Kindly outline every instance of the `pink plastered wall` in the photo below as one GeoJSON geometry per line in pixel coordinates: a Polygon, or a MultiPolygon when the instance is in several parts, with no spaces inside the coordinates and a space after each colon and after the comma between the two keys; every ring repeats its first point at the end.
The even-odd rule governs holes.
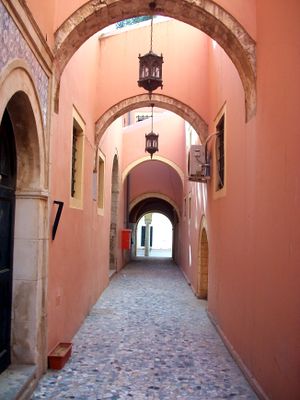
{"type": "Polygon", "coordinates": [[[39,29],[41,32],[42,36],[46,41],[51,48],[53,48],[54,42],[55,21],[56,7],[55,0],[43,1],[43,3],[39,0],[26,0],[25,2],[32,16],[37,24],[39,29]]]}
{"type": "Polygon", "coordinates": [[[285,4],[269,1],[257,3],[257,31],[259,43],[257,50],[258,93],[257,130],[256,140],[252,142],[255,154],[255,178],[256,188],[254,196],[254,204],[255,216],[253,222],[256,228],[253,238],[253,258],[256,262],[252,264],[255,286],[255,292],[253,298],[253,307],[256,311],[255,321],[256,333],[254,337],[255,353],[255,367],[258,380],[264,382],[264,387],[271,398],[278,399],[283,398],[298,399],[300,392],[300,382],[299,378],[300,366],[300,298],[299,294],[300,280],[300,237],[299,186],[299,130],[296,122],[299,114],[300,60],[300,28],[299,24],[300,4],[294,0],[289,0],[285,4]]]}
{"type": "MultiPolygon", "coordinates": [[[[223,333],[234,349],[242,358],[244,365],[251,370],[253,362],[251,347],[255,310],[251,306],[254,284],[252,269],[251,265],[255,258],[250,258],[251,249],[250,240],[252,226],[251,221],[253,209],[252,201],[255,188],[255,182],[252,175],[255,168],[251,143],[255,135],[255,118],[245,125],[244,94],[241,82],[236,70],[224,52],[219,46],[212,42],[210,47],[209,58],[209,71],[210,89],[209,93],[210,107],[210,114],[209,125],[211,134],[216,131],[217,118],[221,110],[225,110],[225,190],[216,192],[215,168],[213,168],[213,178],[207,186],[208,194],[207,219],[208,225],[209,269],[208,310],[213,316],[223,333]]],[[[215,142],[212,138],[210,150],[214,151],[215,142]]]]}
{"type": "MultiPolygon", "coordinates": [[[[173,20],[155,23],[154,29],[153,50],[158,54],[162,53],[166,61],[163,66],[163,90],[158,89],[157,93],[176,98],[187,104],[206,119],[208,115],[208,105],[206,96],[207,90],[207,80],[203,78],[207,73],[207,46],[208,40],[207,36],[189,25],[173,20]],[[176,37],[176,46],[174,46],[174,37],[176,37]]],[[[96,118],[100,117],[105,111],[118,102],[134,95],[145,93],[137,84],[138,76],[138,55],[147,53],[150,48],[150,26],[142,27],[126,31],[121,34],[110,35],[102,37],[100,41],[101,69],[99,69],[98,91],[106,93],[97,102],[96,118]],[[114,79],[107,78],[112,75],[114,79]]]]}
{"type": "Polygon", "coordinates": [[[214,0],[214,3],[218,4],[222,7],[236,19],[246,30],[255,41],[256,37],[256,6],[257,0],[214,0]]]}
{"type": "MultiPolygon", "coordinates": [[[[171,112],[163,112],[153,119],[153,131],[159,135],[159,150],[154,157],[160,157],[175,164],[177,168],[184,172],[185,164],[185,158],[184,145],[185,141],[184,132],[184,121],[182,118],[171,112]]],[[[151,131],[151,119],[148,119],[128,126],[123,129],[124,142],[123,143],[123,160],[122,171],[126,170],[134,163],[149,155],[145,151],[145,135],[151,131]]]]}
{"type": "Polygon", "coordinates": [[[297,150],[300,144],[295,123],[299,106],[298,96],[300,59],[299,52],[299,25],[295,20],[300,14],[300,6],[296,1],[290,1],[285,6],[270,1],[257,3],[257,85],[258,105],[256,118],[244,124],[243,91],[235,70],[218,47],[211,46],[209,58],[210,88],[210,129],[214,128],[214,118],[226,100],[227,189],[225,197],[216,198],[212,182],[208,188],[209,264],[209,298],[208,307],[230,344],[268,397],[274,399],[298,399],[300,391],[299,380],[300,361],[299,340],[300,325],[299,308],[299,262],[300,258],[299,233],[298,184],[299,172],[297,150]]]}
{"type": "Polygon", "coordinates": [[[176,204],[179,209],[181,209],[182,197],[182,182],[177,172],[172,168],[164,163],[154,160],[149,161],[145,161],[134,168],[130,173],[131,190],[130,195],[130,201],[137,199],[141,195],[149,193],[157,193],[168,197],[176,204]]]}
{"type": "MultiPolygon", "coordinates": [[[[120,120],[115,121],[103,137],[100,145],[105,161],[105,188],[104,211],[102,215],[98,214],[96,197],[97,189],[94,174],[96,159],[95,134],[95,127],[93,115],[94,105],[98,96],[94,83],[97,76],[98,54],[98,40],[94,37],[89,40],[73,57],[63,74],[61,83],[59,115],[53,115],[51,150],[51,194],[50,203],[54,200],[64,201],[64,208],[55,240],[50,243],[49,252],[48,295],[48,347],[50,351],[58,342],[71,340],[92,306],[108,283],[109,247],[110,210],[112,162],[116,149],[119,155],[122,141],[120,120]],[[71,155],[72,127],[72,111],[73,105],[85,123],[84,155],[83,203],[81,209],[72,208],[70,204],[71,155]]],[[[56,208],[52,205],[51,214],[51,220],[53,223],[56,208]]],[[[122,219],[122,207],[120,207],[120,219],[122,219]]],[[[123,262],[119,253],[119,263],[123,262]]]]}
{"type": "Polygon", "coordinates": [[[191,144],[200,144],[201,142],[199,136],[198,138],[195,131],[192,137],[187,130],[185,145],[185,175],[182,206],[182,216],[179,233],[180,237],[180,265],[185,276],[195,294],[198,294],[199,254],[199,242],[202,225],[206,227],[204,219],[208,216],[206,214],[207,202],[207,184],[198,182],[193,182],[188,180],[188,158],[191,144]]]}

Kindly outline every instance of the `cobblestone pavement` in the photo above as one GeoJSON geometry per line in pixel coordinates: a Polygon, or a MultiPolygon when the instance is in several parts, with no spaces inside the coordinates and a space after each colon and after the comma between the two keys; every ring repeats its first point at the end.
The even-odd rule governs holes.
{"type": "Polygon", "coordinates": [[[62,371],[49,371],[42,380],[31,399],[126,400],[162,399],[167,400],[256,399],[255,395],[238,369],[206,315],[205,307],[206,303],[196,298],[187,284],[178,268],[170,260],[148,259],[137,259],[115,276],[90,313],[74,340],[72,357],[62,371]]]}

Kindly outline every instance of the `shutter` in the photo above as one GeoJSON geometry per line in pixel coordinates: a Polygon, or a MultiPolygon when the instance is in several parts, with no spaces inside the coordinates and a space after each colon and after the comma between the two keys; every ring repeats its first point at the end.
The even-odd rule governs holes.
{"type": "Polygon", "coordinates": [[[145,245],[145,238],[146,230],[146,226],[142,226],[141,233],[141,246],[144,247],[145,245]]]}

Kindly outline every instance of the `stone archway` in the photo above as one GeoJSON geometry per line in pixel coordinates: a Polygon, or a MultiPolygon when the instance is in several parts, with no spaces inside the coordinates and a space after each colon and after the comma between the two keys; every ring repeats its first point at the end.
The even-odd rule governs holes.
{"type": "Polygon", "coordinates": [[[173,207],[179,219],[180,215],[180,212],[178,207],[176,203],[169,197],[161,193],[154,193],[150,192],[141,195],[131,201],[129,205],[129,212],[139,203],[146,199],[151,198],[155,198],[160,199],[167,202],[168,203],[173,207]]]}
{"type": "Polygon", "coordinates": [[[237,69],[242,82],[245,94],[246,121],[256,114],[256,46],[255,42],[239,22],[220,6],[211,0],[196,1],[192,0],[155,0],[155,10],[150,9],[148,0],[114,0],[106,2],[90,0],[74,12],[58,29],[55,34],[55,53],[54,70],[57,83],[56,98],[56,104],[58,100],[59,84],[63,70],[72,56],[81,45],[94,34],[105,27],[121,20],[141,15],[157,14],[171,17],[191,25],[204,32],[217,42],[225,51],[237,69]]]}
{"type": "MultiPolygon", "coordinates": [[[[155,107],[162,108],[173,112],[181,117],[193,126],[203,143],[208,134],[208,128],[207,124],[198,113],[195,112],[191,107],[171,97],[165,95],[153,93],[151,97],[151,103],[153,103],[155,107]]],[[[110,124],[116,119],[126,113],[137,108],[148,107],[149,105],[149,94],[141,94],[123,100],[116,104],[105,112],[97,121],[96,123],[95,142],[97,147],[102,136],[110,124]]]]}
{"type": "Polygon", "coordinates": [[[204,226],[200,231],[200,235],[198,251],[199,255],[198,256],[198,279],[197,296],[201,299],[208,300],[208,271],[209,253],[207,233],[204,226]]]}
{"type": "Polygon", "coordinates": [[[46,367],[47,356],[46,335],[46,277],[48,237],[48,226],[47,222],[48,210],[46,151],[46,142],[41,110],[36,89],[26,64],[20,61],[13,61],[2,73],[0,79],[0,119],[1,121],[5,111],[9,114],[15,139],[17,164],[16,185],[15,197],[16,201],[15,215],[13,263],[12,321],[11,328],[11,360],[13,365],[34,365],[37,369],[34,374],[35,379],[46,367]]]}
{"type": "Polygon", "coordinates": [[[0,374],[8,368],[11,363],[11,319],[12,297],[12,275],[13,259],[12,255],[14,242],[13,237],[15,198],[16,174],[16,150],[14,132],[7,108],[0,122],[0,374]]]}
{"type": "Polygon", "coordinates": [[[129,222],[132,229],[133,235],[133,248],[136,248],[137,240],[136,235],[138,222],[145,214],[158,212],[162,214],[169,219],[172,225],[173,229],[172,252],[172,258],[176,261],[178,261],[178,254],[177,250],[178,238],[178,224],[180,220],[180,215],[179,210],[175,203],[167,196],[155,193],[147,193],[144,195],[142,195],[135,199],[130,203],[129,212],[129,222]]]}
{"type": "Polygon", "coordinates": [[[148,213],[141,216],[135,225],[133,235],[135,238],[135,242],[133,248],[133,252],[134,256],[143,257],[149,257],[170,258],[174,257],[173,246],[174,248],[174,221],[172,222],[167,216],[160,212],[156,211],[148,213]]]}

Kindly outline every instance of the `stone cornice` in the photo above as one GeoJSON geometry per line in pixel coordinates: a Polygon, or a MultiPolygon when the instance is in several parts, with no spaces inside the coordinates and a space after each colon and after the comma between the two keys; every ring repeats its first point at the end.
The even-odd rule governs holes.
{"type": "Polygon", "coordinates": [[[31,189],[33,190],[16,190],[16,191],[15,195],[17,199],[23,198],[21,199],[33,199],[48,200],[49,196],[49,192],[45,190],[41,190],[37,189],[38,190],[31,189]]]}

